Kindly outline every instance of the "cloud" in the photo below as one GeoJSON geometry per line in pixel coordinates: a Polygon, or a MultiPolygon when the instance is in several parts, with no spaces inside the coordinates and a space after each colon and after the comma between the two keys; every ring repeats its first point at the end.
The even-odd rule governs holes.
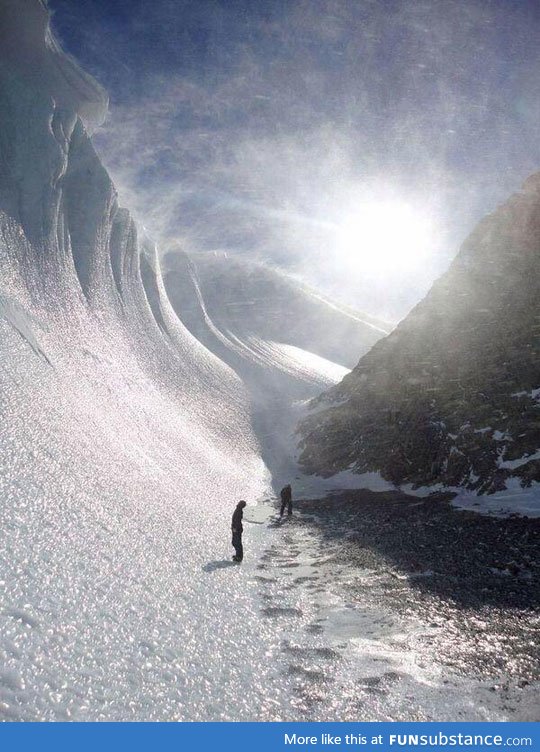
{"type": "Polygon", "coordinates": [[[148,72],[138,71],[139,92],[114,97],[109,119],[95,140],[126,204],[163,247],[178,244],[189,251],[225,250],[255,256],[288,268],[360,306],[374,306],[384,296],[390,309],[374,313],[402,315],[444,268],[472,223],[521,182],[540,160],[536,134],[536,79],[530,69],[539,61],[534,29],[525,15],[503,4],[474,2],[354,2],[301,0],[265,8],[205,2],[197,9],[186,3],[155,2],[149,32],[140,9],[130,21],[142,40],[160,30],[163,53],[154,52],[148,72]],[[347,279],[333,261],[333,228],[359,200],[401,200],[429,214],[438,230],[430,263],[412,279],[387,279],[385,289],[361,278],[347,279]]]}

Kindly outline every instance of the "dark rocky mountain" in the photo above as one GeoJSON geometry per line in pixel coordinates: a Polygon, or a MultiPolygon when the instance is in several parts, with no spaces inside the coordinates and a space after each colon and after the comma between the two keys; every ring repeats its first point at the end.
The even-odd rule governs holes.
{"type": "Polygon", "coordinates": [[[540,479],[540,245],[540,173],[528,179],[521,190],[480,223],[464,243],[453,263],[425,297],[389,336],[379,341],[344,380],[316,400],[317,411],[301,423],[301,464],[309,472],[327,476],[348,468],[355,472],[379,471],[384,478],[397,484],[430,485],[438,483],[491,493],[512,485],[529,486],[540,479]]]}

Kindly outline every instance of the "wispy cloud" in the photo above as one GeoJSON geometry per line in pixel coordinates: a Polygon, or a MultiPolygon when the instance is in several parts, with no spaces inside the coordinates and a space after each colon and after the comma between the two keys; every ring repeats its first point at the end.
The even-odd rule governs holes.
{"type": "MultiPolygon", "coordinates": [[[[536,94],[540,55],[535,40],[540,25],[533,5],[515,9],[502,2],[394,2],[323,0],[263,4],[204,2],[197,4],[157,0],[150,10],[136,2],[127,13],[131,38],[138,38],[143,59],[139,69],[132,50],[129,71],[114,70],[114,76],[137,84],[136,89],[113,91],[110,116],[95,141],[120,190],[122,199],[164,247],[175,243],[189,251],[220,249],[257,256],[287,267],[361,307],[388,306],[375,312],[387,315],[403,314],[441,270],[472,223],[540,164],[540,147],[536,135],[539,107],[536,94]],[[359,270],[355,279],[334,260],[335,227],[358,201],[375,198],[405,201],[431,217],[437,230],[431,260],[409,279],[388,277],[379,285],[359,270]],[[154,48],[143,48],[151,37],[154,48]]],[[[112,56],[117,67],[123,51],[116,48],[112,56]]],[[[105,34],[101,54],[107,55],[105,34]]]]}

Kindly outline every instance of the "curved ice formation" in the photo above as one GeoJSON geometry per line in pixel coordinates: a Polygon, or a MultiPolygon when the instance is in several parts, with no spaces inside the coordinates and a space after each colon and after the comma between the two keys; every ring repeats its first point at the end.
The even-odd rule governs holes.
{"type": "MultiPolygon", "coordinates": [[[[272,621],[261,619],[252,559],[243,569],[208,569],[208,560],[229,558],[229,515],[237,498],[258,499],[269,494],[272,479],[265,459],[276,454],[264,449],[265,433],[259,402],[277,372],[279,385],[292,385],[290,395],[301,396],[328,382],[328,375],[317,376],[318,364],[299,367],[300,352],[294,342],[247,339],[208,317],[204,301],[193,288],[198,319],[205,319],[209,334],[197,339],[171,305],[155,247],[138,230],[127,211],[118,207],[116,192],[90,141],[89,133],[103,117],[107,99],[100,87],[61,52],[50,31],[46,7],[40,0],[0,0],[0,306],[1,513],[0,652],[6,680],[0,679],[0,717],[19,720],[260,719],[300,717],[311,711],[305,704],[289,705],[291,679],[279,669],[279,644],[272,621]],[[287,345],[297,348],[288,360],[287,345]],[[256,364],[252,372],[238,364],[256,364]]],[[[252,528],[249,545],[253,551],[262,546],[262,531],[252,528]]]]}

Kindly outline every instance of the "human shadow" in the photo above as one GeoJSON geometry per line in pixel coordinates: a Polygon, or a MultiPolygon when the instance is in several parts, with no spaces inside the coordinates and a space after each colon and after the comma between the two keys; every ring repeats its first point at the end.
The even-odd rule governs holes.
{"type": "Polygon", "coordinates": [[[223,569],[237,566],[237,562],[230,560],[215,560],[208,563],[202,567],[203,571],[210,573],[220,569],[223,569]]]}

